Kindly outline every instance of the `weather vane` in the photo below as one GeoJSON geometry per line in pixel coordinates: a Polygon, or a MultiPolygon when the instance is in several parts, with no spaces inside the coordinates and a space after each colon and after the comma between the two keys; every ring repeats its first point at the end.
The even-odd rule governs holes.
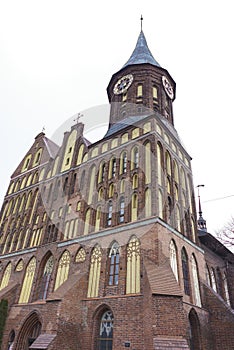
{"type": "Polygon", "coordinates": [[[83,114],[79,113],[78,112],[76,119],[75,117],[74,122],[75,120],[78,125],[80,118],[84,117],[83,116],[83,114]]]}
{"type": "Polygon", "coordinates": [[[45,126],[43,126],[42,131],[43,133],[45,130],[45,126]]]}

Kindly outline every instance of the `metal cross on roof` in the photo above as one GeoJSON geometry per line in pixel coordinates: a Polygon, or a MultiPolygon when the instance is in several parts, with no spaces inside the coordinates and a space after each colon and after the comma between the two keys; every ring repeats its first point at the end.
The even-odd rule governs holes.
{"type": "Polygon", "coordinates": [[[79,119],[83,117],[84,115],[80,113],[78,113],[76,118],[73,120],[76,121],[77,125],[79,123],[79,119]]]}

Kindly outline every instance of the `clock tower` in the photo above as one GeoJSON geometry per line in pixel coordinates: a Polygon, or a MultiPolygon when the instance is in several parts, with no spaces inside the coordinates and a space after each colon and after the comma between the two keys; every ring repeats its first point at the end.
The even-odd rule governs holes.
{"type": "Polygon", "coordinates": [[[143,32],[141,29],[135,49],[129,59],[119,71],[113,75],[107,88],[108,97],[111,105],[110,122],[110,128],[114,123],[122,122],[129,117],[144,115],[147,107],[147,111],[157,112],[164,116],[173,126],[173,112],[172,103],[175,98],[175,94],[176,84],[166,69],[162,68],[154,58],[149,49],[143,32]]]}

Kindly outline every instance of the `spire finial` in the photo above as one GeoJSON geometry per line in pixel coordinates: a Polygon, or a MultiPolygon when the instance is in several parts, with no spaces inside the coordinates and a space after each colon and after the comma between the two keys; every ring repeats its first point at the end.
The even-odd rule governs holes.
{"type": "Polygon", "coordinates": [[[143,18],[142,14],[140,19],[141,21],[141,32],[142,30],[143,18]]]}
{"type": "Polygon", "coordinates": [[[206,220],[203,219],[202,214],[201,204],[200,197],[199,189],[200,187],[204,187],[206,185],[199,185],[197,186],[198,190],[198,201],[199,209],[198,214],[199,212],[198,224],[198,228],[203,231],[207,231],[206,224],[206,220]]]}
{"type": "Polygon", "coordinates": [[[83,116],[83,114],[79,113],[78,112],[77,117],[72,121],[75,121],[77,125],[79,122],[80,118],[84,117],[83,116]]]}

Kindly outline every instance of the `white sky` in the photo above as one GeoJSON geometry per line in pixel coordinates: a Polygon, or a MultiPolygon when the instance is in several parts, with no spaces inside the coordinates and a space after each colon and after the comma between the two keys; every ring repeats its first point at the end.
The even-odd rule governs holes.
{"type": "Polygon", "coordinates": [[[34,137],[45,127],[48,138],[68,118],[78,112],[94,106],[107,103],[106,87],[112,75],[122,67],[130,56],[135,46],[140,30],[140,14],[144,14],[143,30],[152,54],[162,67],[167,69],[177,84],[177,98],[174,104],[174,114],[175,126],[193,160],[194,185],[205,184],[201,191],[203,211],[210,232],[221,227],[234,215],[233,162],[231,150],[233,146],[233,113],[232,109],[234,72],[233,64],[234,60],[233,40],[234,26],[232,1],[189,0],[117,1],[53,1],[14,0],[0,2],[0,103],[1,131],[0,201],[2,201],[9,183],[10,176],[34,141],[34,137]],[[225,196],[232,196],[226,199],[212,200],[225,196]]]}

